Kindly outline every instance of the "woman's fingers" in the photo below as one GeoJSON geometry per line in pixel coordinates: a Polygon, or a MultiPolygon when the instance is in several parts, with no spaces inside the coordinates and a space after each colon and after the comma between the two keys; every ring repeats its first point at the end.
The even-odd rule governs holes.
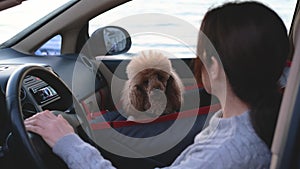
{"type": "Polygon", "coordinates": [[[29,124],[25,124],[26,130],[36,133],[40,135],[42,135],[44,133],[44,129],[40,126],[33,125],[29,124]]]}
{"type": "Polygon", "coordinates": [[[26,119],[24,122],[25,125],[39,126],[43,126],[43,124],[44,124],[42,120],[35,118],[31,118],[33,119],[26,119]]]}
{"type": "Polygon", "coordinates": [[[39,119],[44,120],[49,120],[54,119],[57,117],[55,115],[48,110],[45,110],[45,111],[38,113],[35,115],[34,116],[39,119]]]}
{"type": "Polygon", "coordinates": [[[60,115],[57,116],[50,112],[50,111],[46,110],[46,111],[41,112],[25,120],[24,123],[27,130],[30,131],[34,132],[42,136],[45,141],[52,147],[58,140],[68,134],[73,133],[74,133],[74,130],[67,120],[66,120],[60,115]]]}
{"type": "Polygon", "coordinates": [[[45,111],[38,113],[24,120],[26,121],[35,120],[33,119],[38,119],[44,122],[46,122],[50,120],[51,119],[55,118],[55,114],[54,116],[50,111],[46,110],[45,111]],[[50,115],[52,114],[53,116],[50,115]]]}

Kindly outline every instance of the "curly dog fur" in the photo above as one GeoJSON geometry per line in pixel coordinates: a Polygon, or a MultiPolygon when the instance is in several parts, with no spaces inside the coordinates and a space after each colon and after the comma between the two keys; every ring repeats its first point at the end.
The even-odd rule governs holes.
{"type": "Polygon", "coordinates": [[[128,77],[128,79],[125,84],[122,95],[123,107],[125,113],[129,116],[129,120],[138,120],[150,118],[157,117],[163,114],[167,114],[175,112],[179,110],[181,105],[183,101],[183,85],[180,79],[172,67],[170,60],[160,52],[152,50],[147,51],[139,52],[139,55],[133,58],[128,65],[126,70],[128,77]]]}

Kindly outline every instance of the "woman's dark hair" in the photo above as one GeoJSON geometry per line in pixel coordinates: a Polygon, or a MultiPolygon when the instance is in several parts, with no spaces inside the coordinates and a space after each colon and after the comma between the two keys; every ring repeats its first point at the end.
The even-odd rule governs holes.
{"type": "MultiPolygon", "coordinates": [[[[240,3],[227,3],[220,7],[210,10],[205,15],[200,29],[208,38],[218,54],[226,75],[234,93],[250,107],[250,115],[253,126],[259,137],[270,147],[272,143],[273,137],[278,115],[281,99],[281,94],[279,93],[278,80],[282,73],[287,58],[289,54],[289,41],[284,23],[274,11],[264,5],[257,2],[244,2],[240,3]]],[[[201,56],[201,49],[203,47],[198,40],[198,56],[201,56]]],[[[208,49],[207,57],[215,56],[208,49]]],[[[194,65],[198,67],[198,72],[202,69],[199,63],[194,65]]]]}

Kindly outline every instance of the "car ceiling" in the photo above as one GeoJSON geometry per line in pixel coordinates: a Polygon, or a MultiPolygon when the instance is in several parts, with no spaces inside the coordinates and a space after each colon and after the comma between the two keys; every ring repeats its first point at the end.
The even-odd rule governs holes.
{"type": "Polygon", "coordinates": [[[26,0],[1,0],[0,3],[0,11],[3,10],[13,7],[17,5],[19,5],[24,1],[26,0]]]}

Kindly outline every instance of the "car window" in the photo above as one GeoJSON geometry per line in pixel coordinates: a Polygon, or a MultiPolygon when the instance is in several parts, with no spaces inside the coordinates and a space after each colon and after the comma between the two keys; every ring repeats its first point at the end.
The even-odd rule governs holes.
{"type": "MultiPolygon", "coordinates": [[[[198,30],[200,26],[201,20],[208,9],[228,1],[229,0],[187,0],[183,1],[177,0],[134,0],[110,10],[92,19],[89,23],[89,33],[90,35],[98,28],[108,25],[115,25],[117,21],[118,26],[126,27],[132,39],[132,46],[126,55],[131,56],[141,50],[153,48],[163,50],[174,54],[175,57],[184,58],[195,58],[196,38],[195,34],[191,33],[194,29],[198,30]],[[168,29],[172,31],[176,24],[172,23],[168,23],[156,22],[160,19],[158,14],[163,14],[162,17],[168,17],[164,15],[171,16],[192,25],[193,28],[182,29],[178,32],[178,36],[170,36],[156,30],[168,29]],[[132,19],[132,16],[139,15],[144,18],[143,14],[149,14],[144,17],[150,17],[153,16],[153,23],[138,23],[138,21],[142,21],[143,19],[140,20],[132,19]],[[152,27],[152,31],[145,31],[142,30],[146,27],[152,27]],[[134,32],[136,29],[139,29],[143,31],[134,32]],[[184,39],[186,38],[191,38],[188,40],[184,39]],[[119,23],[125,23],[123,25],[119,23]]],[[[289,30],[296,4],[296,0],[287,0],[283,2],[280,0],[262,0],[260,1],[275,10],[283,20],[288,30],[289,30]]],[[[149,18],[146,18],[145,21],[149,22],[149,18]]]]}
{"type": "Polygon", "coordinates": [[[42,0],[44,1],[38,0],[27,0],[29,1],[25,1],[21,4],[11,8],[4,10],[0,12],[0,18],[1,22],[0,27],[1,33],[0,40],[0,44],[1,44],[11,38],[18,33],[34,23],[51,12],[64,4],[65,4],[71,0],[42,0]]]}
{"type": "Polygon", "coordinates": [[[60,55],[61,53],[61,47],[62,39],[61,35],[57,35],[55,36],[42,45],[38,50],[36,50],[35,54],[38,55],[60,55]]]}

